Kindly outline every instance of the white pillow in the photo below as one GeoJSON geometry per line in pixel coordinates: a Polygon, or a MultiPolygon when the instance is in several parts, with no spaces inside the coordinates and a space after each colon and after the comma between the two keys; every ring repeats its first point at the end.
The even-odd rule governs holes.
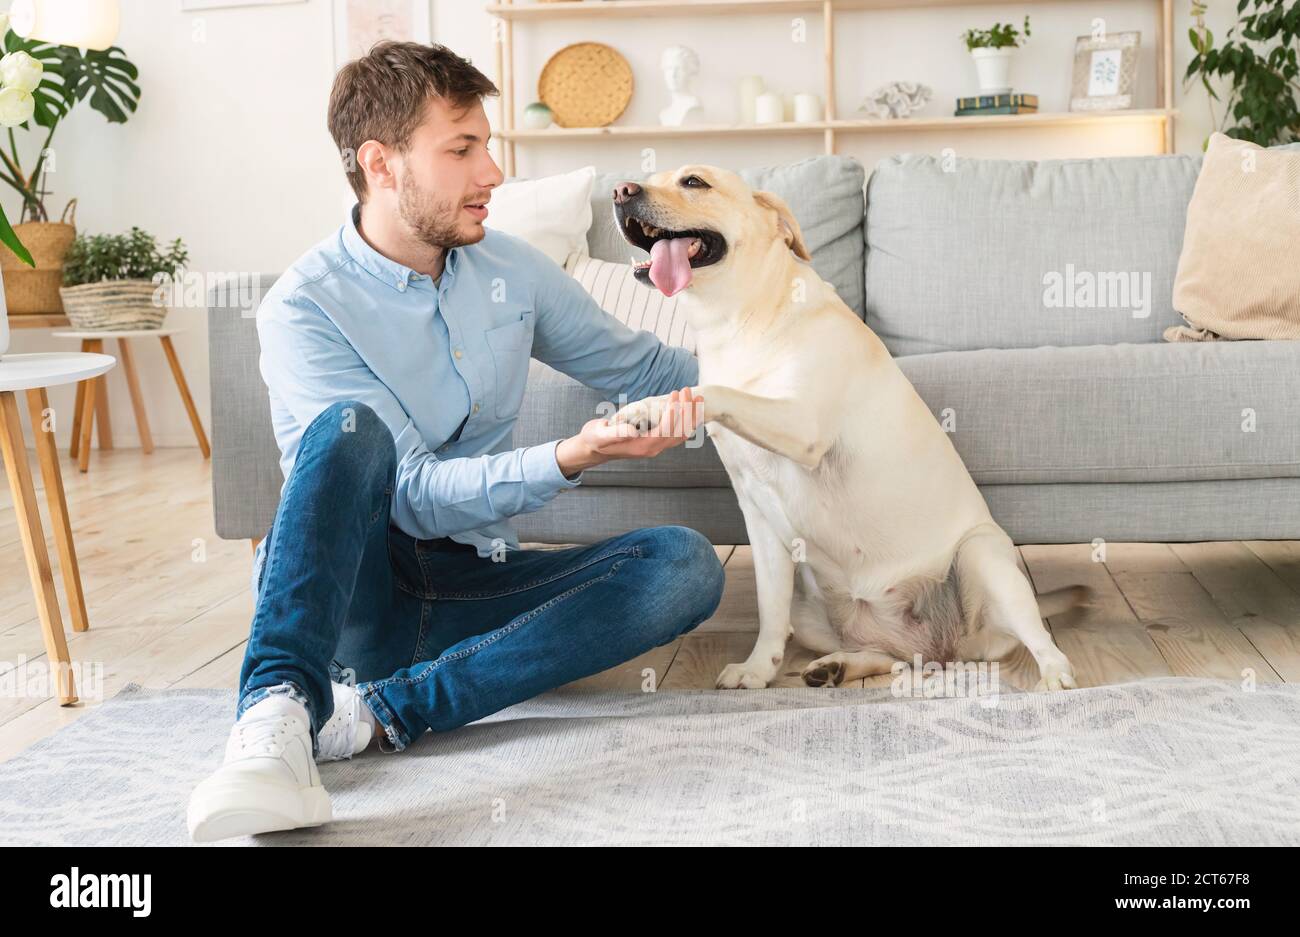
{"type": "Polygon", "coordinates": [[[587,234],[592,222],[590,199],[596,173],[594,165],[565,174],[502,184],[493,191],[488,207],[487,226],[521,238],[544,252],[558,265],[562,265],[571,253],[587,254],[587,234]]]}
{"type": "Polygon", "coordinates": [[[667,297],[657,289],[642,284],[634,279],[632,265],[605,261],[587,256],[585,252],[569,256],[564,268],[577,280],[605,311],[633,329],[651,331],[665,344],[687,348],[692,354],[696,354],[696,339],[683,311],[678,310],[678,297],[667,297]]]}

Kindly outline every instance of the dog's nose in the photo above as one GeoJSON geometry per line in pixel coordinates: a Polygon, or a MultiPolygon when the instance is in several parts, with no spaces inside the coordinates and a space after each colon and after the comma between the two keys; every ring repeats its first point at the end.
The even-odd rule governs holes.
{"type": "Polygon", "coordinates": [[[642,190],[640,185],[634,182],[625,182],[615,186],[613,194],[613,199],[616,204],[622,204],[632,198],[640,194],[642,190]]]}

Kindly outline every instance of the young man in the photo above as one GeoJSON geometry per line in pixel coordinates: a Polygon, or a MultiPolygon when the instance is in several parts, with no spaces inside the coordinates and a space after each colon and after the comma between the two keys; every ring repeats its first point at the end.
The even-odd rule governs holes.
{"type": "Polygon", "coordinates": [[[504,178],[486,149],[490,131],[481,99],[498,91],[471,63],[440,46],[385,42],[338,73],[329,104],[329,127],[359,202],[341,228],[298,260],[271,288],[257,312],[261,359],[285,480],[276,517],[256,553],[253,577],[256,606],[241,676],[236,718],[221,767],[194,790],[188,810],[189,832],[198,841],[324,823],[332,813],[314,761],[348,758],[372,744],[398,752],[427,730],[450,730],[669,642],[711,616],[720,599],[724,576],[714,550],[702,534],[676,525],[641,529],[581,548],[523,551],[507,518],[533,510],[580,483],[584,469],[612,459],[652,457],[695,434],[696,359],[606,315],[571,277],[529,244],[484,226],[492,191],[504,178]],[[513,449],[511,432],[525,388],[530,355],[606,393],[631,400],[672,393],[679,404],[665,431],[639,437],[594,418],[571,438],[513,449]]]}

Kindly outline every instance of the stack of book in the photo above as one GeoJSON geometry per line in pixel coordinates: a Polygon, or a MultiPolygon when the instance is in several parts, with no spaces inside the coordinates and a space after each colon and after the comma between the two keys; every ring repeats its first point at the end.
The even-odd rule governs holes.
{"type": "Polygon", "coordinates": [[[1035,94],[1012,93],[958,98],[955,116],[978,116],[1034,113],[1038,112],[1038,98],[1035,94]]]}

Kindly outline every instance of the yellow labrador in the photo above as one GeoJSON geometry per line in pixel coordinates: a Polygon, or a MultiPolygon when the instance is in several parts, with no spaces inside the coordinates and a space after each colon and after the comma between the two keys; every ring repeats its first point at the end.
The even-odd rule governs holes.
{"type": "MultiPolygon", "coordinates": [[[[757,577],[760,633],[748,660],[728,665],[717,679],[718,688],[764,688],[779,671],[790,634],[819,656],[802,673],[808,685],[830,685],[890,671],[895,661],[967,662],[1002,658],[1023,642],[1039,665],[1041,690],[1075,687],[1070,661],[1054,644],[1041,619],[1087,600],[1087,590],[1077,586],[1044,595],[1042,609],[1019,566],[1012,540],[996,523],[949,438],[876,336],[814,271],[799,226],[785,202],[771,193],[751,190],[736,173],[704,165],[690,165],[614,189],[614,216],[626,241],[651,253],[634,275],[679,300],[698,337],[702,418],[731,479],[747,525],[757,577]]],[[[631,403],[612,418],[652,432],[668,399],[662,396],[631,403]]]]}

